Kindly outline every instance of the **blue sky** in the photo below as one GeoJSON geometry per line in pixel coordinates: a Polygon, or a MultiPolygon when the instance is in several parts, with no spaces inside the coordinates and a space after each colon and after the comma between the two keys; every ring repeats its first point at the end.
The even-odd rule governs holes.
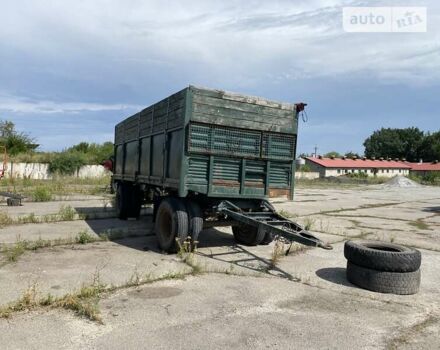
{"type": "Polygon", "coordinates": [[[0,119],[13,120],[19,130],[31,134],[41,145],[41,150],[60,150],[80,141],[101,142],[113,139],[114,124],[140,109],[190,84],[261,96],[287,102],[307,101],[309,121],[300,125],[298,151],[310,153],[317,144],[319,154],[334,150],[363,152],[362,142],[373,131],[382,127],[402,127],[415,126],[428,131],[440,130],[439,100],[440,92],[440,6],[437,1],[282,1],[233,0],[220,2],[202,0],[174,1],[107,0],[83,1],[51,1],[3,0],[0,6],[0,119]],[[427,6],[428,28],[427,33],[345,33],[342,28],[342,6],[427,6]]]}

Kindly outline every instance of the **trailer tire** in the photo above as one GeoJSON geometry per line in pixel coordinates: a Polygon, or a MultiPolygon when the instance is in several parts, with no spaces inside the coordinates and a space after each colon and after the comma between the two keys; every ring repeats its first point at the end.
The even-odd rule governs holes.
{"type": "Polygon", "coordinates": [[[198,203],[195,202],[190,200],[186,200],[186,206],[188,214],[189,228],[189,235],[190,235],[193,242],[198,240],[199,235],[200,233],[203,229],[203,225],[204,223],[202,211],[198,203]]]}
{"type": "Polygon", "coordinates": [[[116,211],[117,213],[117,217],[122,220],[126,220],[128,218],[129,204],[129,188],[126,184],[122,183],[119,183],[117,187],[115,202],[116,211]]]}
{"type": "Polygon", "coordinates": [[[17,198],[7,198],[7,206],[21,206],[21,199],[17,198]]]}
{"type": "Polygon", "coordinates": [[[273,240],[274,238],[272,233],[268,231],[265,234],[263,239],[260,244],[262,245],[266,245],[270,244],[273,240]]]}
{"type": "Polygon", "coordinates": [[[347,263],[347,278],[349,282],[364,289],[382,293],[389,293],[403,295],[417,294],[420,284],[420,269],[412,272],[397,272],[379,271],[359,266],[349,261],[347,263]]]}
{"type": "Polygon", "coordinates": [[[183,201],[177,198],[168,197],[162,200],[157,210],[155,222],[155,233],[158,240],[159,246],[162,250],[171,253],[176,253],[178,246],[176,242],[176,237],[182,244],[188,235],[188,215],[183,201]]]}
{"type": "Polygon", "coordinates": [[[348,261],[359,266],[380,271],[397,272],[413,272],[419,270],[421,263],[421,254],[418,250],[400,245],[382,242],[372,242],[368,241],[362,242],[346,241],[344,248],[344,255],[348,261]]]}
{"type": "Polygon", "coordinates": [[[238,225],[236,226],[232,226],[233,235],[236,242],[248,246],[255,246],[261,243],[265,236],[265,231],[260,230],[256,227],[248,225],[238,225]]]}

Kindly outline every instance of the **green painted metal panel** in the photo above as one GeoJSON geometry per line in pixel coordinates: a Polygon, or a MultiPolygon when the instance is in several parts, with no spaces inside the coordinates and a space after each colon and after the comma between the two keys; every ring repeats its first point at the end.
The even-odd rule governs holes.
{"type": "Polygon", "coordinates": [[[163,171],[164,167],[164,146],[165,138],[164,134],[159,134],[152,136],[152,147],[151,154],[152,160],[151,164],[152,170],[151,172],[152,176],[162,177],[164,173],[163,171]]]}
{"type": "Polygon", "coordinates": [[[141,148],[140,161],[140,175],[145,176],[150,176],[151,170],[151,137],[146,137],[141,140],[141,145],[140,150],[141,148]]]}
{"type": "Polygon", "coordinates": [[[291,163],[271,162],[270,167],[270,174],[269,176],[270,186],[276,188],[288,188],[290,184],[291,163]]]}
{"type": "Polygon", "coordinates": [[[123,172],[124,152],[124,145],[117,145],[115,148],[115,173],[118,174],[122,174],[123,172]]]}
{"type": "Polygon", "coordinates": [[[180,176],[181,160],[181,154],[177,151],[181,148],[184,143],[183,138],[183,129],[179,129],[168,133],[167,145],[165,150],[167,153],[167,158],[166,177],[170,179],[174,179],[179,180],[180,176]]]}
{"type": "Polygon", "coordinates": [[[232,186],[235,182],[235,185],[239,185],[240,181],[240,167],[241,161],[234,159],[224,158],[214,157],[213,179],[214,183],[216,180],[221,181],[225,181],[229,182],[232,186]]]}
{"type": "Polygon", "coordinates": [[[124,165],[124,175],[133,176],[135,176],[135,174],[138,169],[138,154],[139,156],[138,147],[139,143],[138,140],[129,142],[125,145],[126,149],[125,148],[124,165]]]}
{"type": "Polygon", "coordinates": [[[187,175],[187,184],[202,184],[207,185],[208,181],[209,167],[209,157],[188,156],[189,164],[187,175]]]}
{"type": "Polygon", "coordinates": [[[115,178],[131,180],[138,176],[138,181],[157,186],[168,187],[177,190],[180,196],[186,196],[189,190],[217,197],[232,197],[261,198],[269,194],[272,189],[287,189],[291,187],[294,168],[297,126],[297,117],[294,105],[216,90],[202,89],[191,86],[166,98],[119,123],[115,128],[115,147],[116,165],[115,178]],[[124,169],[120,162],[129,147],[124,169]]]}

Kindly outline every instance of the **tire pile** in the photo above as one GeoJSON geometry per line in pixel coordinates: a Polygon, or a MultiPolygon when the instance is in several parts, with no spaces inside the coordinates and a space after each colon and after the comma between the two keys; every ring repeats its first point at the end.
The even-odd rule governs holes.
{"type": "Polygon", "coordinates": [[[369,241],[363,242],[346,241],[344,248],[344,255],[347,260],[347,278],[349,282],[364,289],[382,293],[389,293],[403,295],[408,295],[417,293],[420,285],[420,276],[421,254],[418,250],[395,244],[369,241]]]}

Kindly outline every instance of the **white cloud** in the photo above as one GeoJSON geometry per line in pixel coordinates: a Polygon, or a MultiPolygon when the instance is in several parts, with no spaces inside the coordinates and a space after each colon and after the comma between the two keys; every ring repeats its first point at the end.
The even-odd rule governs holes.
{"type": "MultiPolygon", "coordinates": [[[[429,33],[405,34],[364,34],[344,33],[342,29],[342,6],[363,4],[359,1],[230,1],[226,2],[188,1],[122,1],[38,1],[8,2],[2,5],[0,43],[36,58],[49,61],[54,65],[52,73],[68,78],[102,80],[106,85],[110,74],[133,85],[136,73],[151,69],[175,69],[188,79],[206,79],[223,86],[250,86],[261,84],[269,76],[277,80],[290,80],[319,77],[348,77],[354,73],[377,79],[383,79],[407,83],[420,82],[429,83],[440,79],[440,61],[438,45],[439,15],[435,0],[427,2],[430,6],[428,10],[429,33]],[[68,70],[73,64],[82,69],[68,70]]],[[[375,7],[381,4],[394,5],[393,1],[365,2],[375,7]]]]}
{"type": "Polygon", "coordinates": [[[43,100],[34,100],[21,98],[16,96],[0,95],[0,111],[4,112],[21,113],[36,113],[40,115],[45,114],[74,113],[90,112],[109,111],[136,111],[143,107],[139,105],[115,104],[82,103],[70,102],[59,102],[43,100]]]}
{"type": "MultiPolygon", "coordinates": [[[[191,83],[277,98],[293,99],[304,98],[316,111],[316,123],[303,128],[301,142],[313,144],[325,134],[340,135],[338,143],[359,143],[359,135],[367,127],[378,127],[388,120],[404,119],[413,123],[413,116],[404,105],[418,87],[414,104],[435,106],[432,98],[440,82],[440,2],[433,0],[409,0],[403,3],[399,0],[374,1],[338,0],[258,0],[232,0],[220,2],[201,0],[96,0],[92,1],[8,0],[1,3],[0,21],[2,28],[0,32],[0,111],[7,117],[15,118],[22,129],[32,126],[32,132],[46,147],[53,148],[83,139],[107,139],[115,123],[126,116],[191,83]],[[428,33],[345,33],[342,29],[342,6],[428,6],[428,33]],[[370,111],[366,100],[380,100],[389,115],[378,117],[376,111],[370,111]],[[396,85],[403,96],[401,106],[393,98],[396,85]],[[337,118],[342,127],[331,127],[326,120],[337,118]],[[361,126],[347,122],[361,113],[361,126]],[[57,124],[64,114],[73,125],[57,124]],[[341,111],[341,104],[354,105],[350,110],[341,111]],[[344,89],[356,92],[345,100],[344,89]],[[89,115],[103,122],[91,125],[89,115]],[[46,125],[34,125],[45,116],[46,125]],[[47,135],[47,125],[53,126],[52,135],[47,135]],[[349,141],[348,132],[357,133],[349,141]],[[77,123],[81,115],[84,122],[77,123]]],[[[417,120],[427,120],[425,125],[434,125],[436,120],[432,108],[419,115],[417,120]]],[[[329,136],[329,147],[337,141],[329,136]]]]}

